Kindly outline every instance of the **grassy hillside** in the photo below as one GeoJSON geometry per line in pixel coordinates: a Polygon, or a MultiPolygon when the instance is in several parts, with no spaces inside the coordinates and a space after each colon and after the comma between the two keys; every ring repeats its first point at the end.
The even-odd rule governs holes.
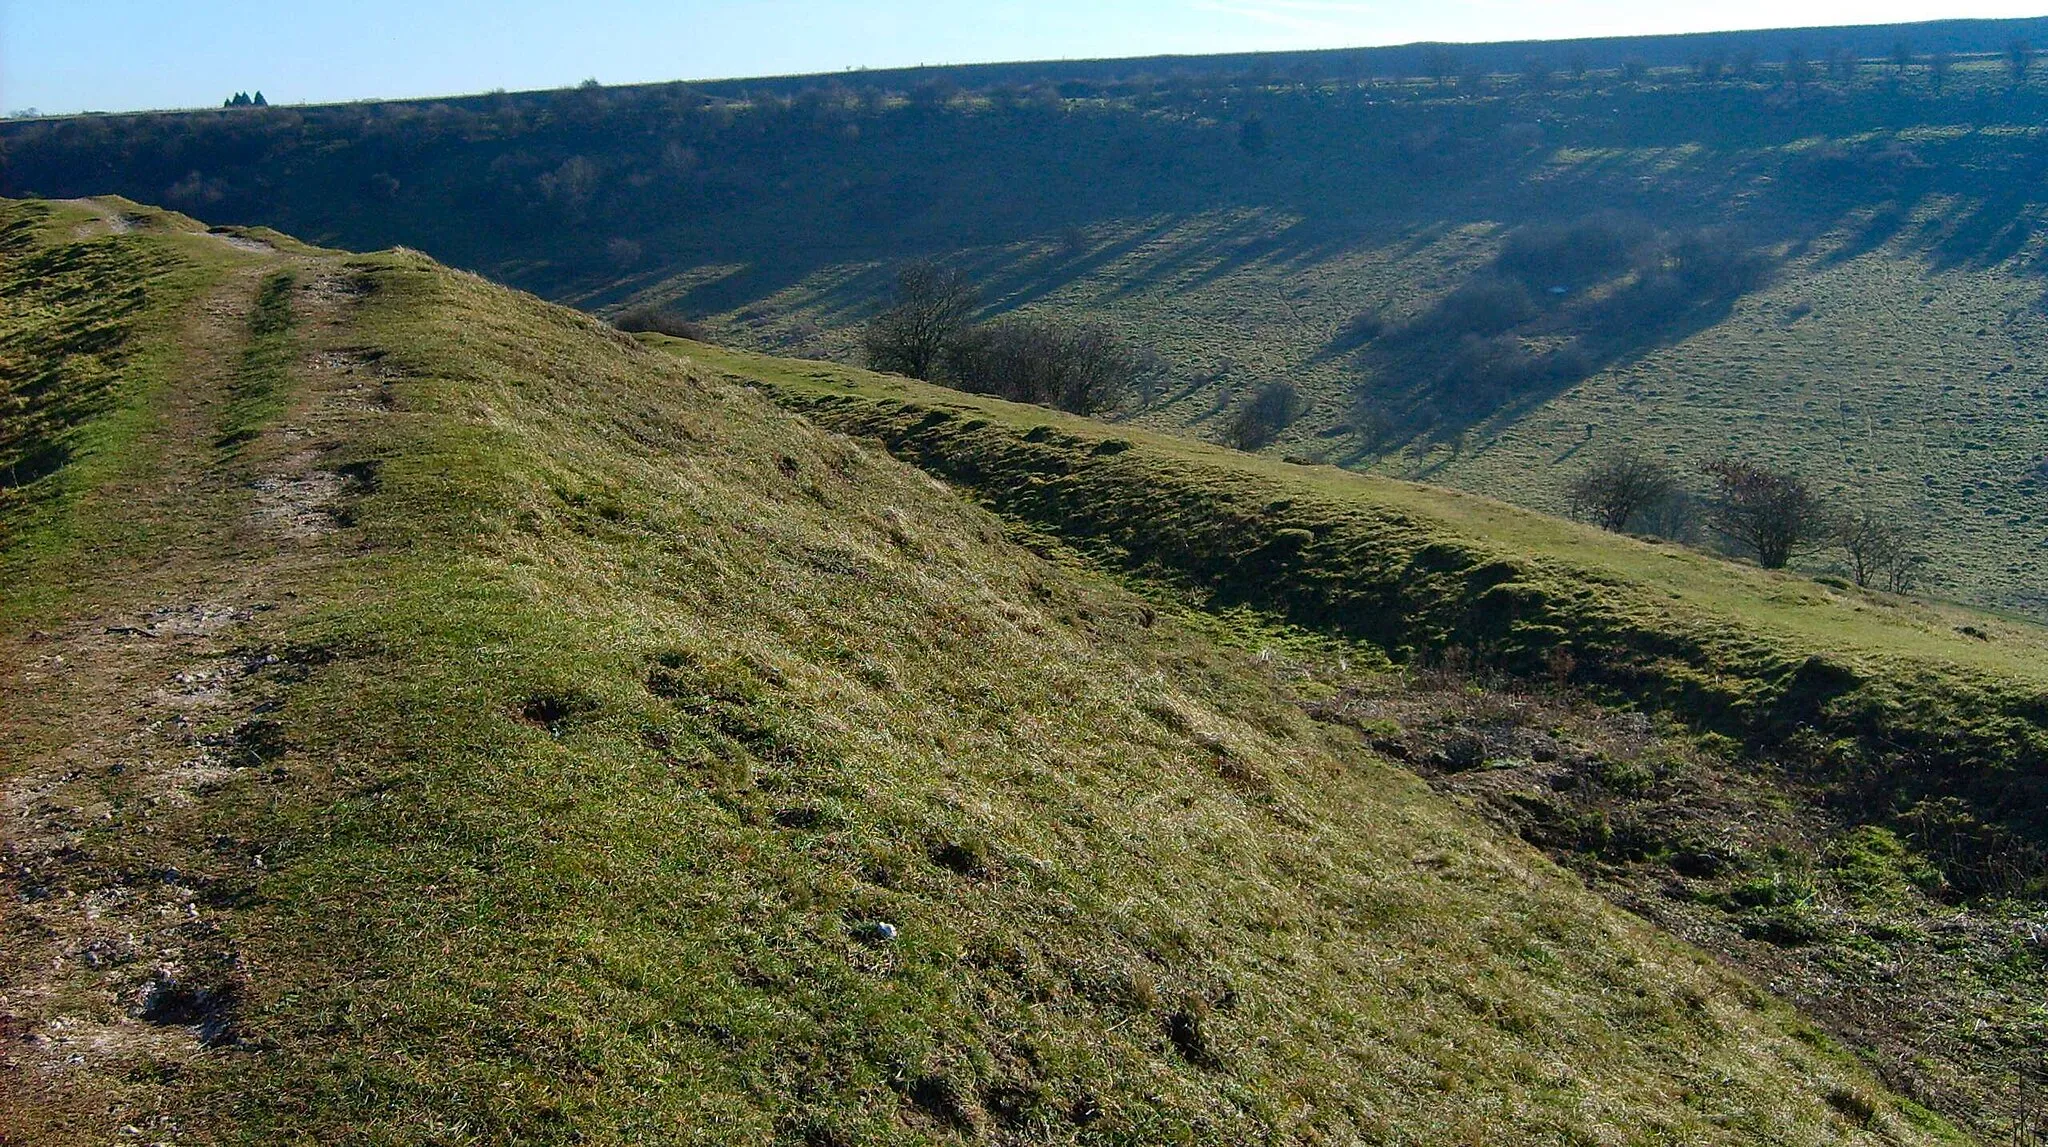
{"type": "Polygon", "coordinates": [[[1357,729],[1302,710],[1378,664],[1364,646],[1297,665],[1254,655],[1258,629],[1151,604],[1083,565],[1020,548],[1006,523],[903,465],[780,411],[752,392],[565,312],[403,252],[355,258],[106,202],[4,205],[6,329],[10,396],[60,395],[9,449],[65,458],[8,495],[4,626],[6,859],[4,1118],[12,1142],[98,1142],[125,1127],[181,1142],[682,1142],[1943,1141],[1944,1125],[1885,1092],[1812,1026],[1701,954],[1663,936],[1371,751],[1357,729]],[[102,316],[92,273],[132,284],[136,306],[102,316]],[[96,368],[49,376],[46,355],[96,368]]]}
{"type": "Polygon", "coordinates": [[[1054,533],[1164,601],[1269,611],[1316,632],[1366,640],[1410,669],[1311,703],[1310,712],[1360,728],[1372,743],[1583,873],[1617,902],[1718,951],[1825,1016],[1904,1086],[1971,1121],[2000,1108],[2037,1121],[2047,1036],[2034,995],[2043,970],[2043,728],[2043,630],[1971,613],[1716,561],[1675,546],[1617,537],[1456,492],[1265,460],[880,375],[646,336],[650,342],[757,385],[825,425],[873,438],[1026,525],[1054,533]]]}
{"type": "Polygon", "coordinates": [[[1171,377],[1126,416],[1154,428],[1207,437],[1261,384],[1294,381],[1313,408],[1271,451],[1445,483],[1553,511],[1577,469],[1611,445],[1634,441],[1686,468],[1726,447],[1803,468],[1846,503],[1876,505],[1925,523],[1934,593],[2042,618],[2044,439],[2038,262],[2044,71],[2014,77],[2001,51],[2029,26],[1969,24],[1608,45],[1504,48],[1065,65],[506,95],[452,101],[44,121],[0,126],[7,157],[0,193],[122,193],[361,248],[399,243],[590,310],[655,301],[708,321],[722,340],[778,353],[847,358],[897,259],[937,254],[975,272],[991,307],[1103,318],[1166,356],[1171,377]],[[1590,230],[1605,235],[1565,261],[1512,256],[1590,230]]]}
{"type": "MultiPolygon", "coordinates": [[[[1722,732],[1773,738],[1805,723],[1912,755],[1915,765],[1997,777],[1999,784],[2035,785],[2047,761],[2040,706],[2048,683],[2048,630],[1966,611],[1729,563],[1673,544],[1617,536],[1452,491],[1250,456],[865,371],[777,359],[655,336],[642,336],[742,378],[770,380],[780,400],[833,427],[882,440],[902,455],[975,489],[994,506],[1095,545],[1132,568],[1196,585],[1228,602],[1257,604],[1307,624],[1371,640],[1403,660],[1428,659],[1454,647],[1510,674],[1556,673],[1559,653],[1573,655],[1568,678],[1616,690],[1639,704],[1668,707],[1722,732]]],[[[2044,803],[2038,790],[2002,789],[1988,800],[2040,837],[2048,827],[2029,820],[2044,803]]]]}

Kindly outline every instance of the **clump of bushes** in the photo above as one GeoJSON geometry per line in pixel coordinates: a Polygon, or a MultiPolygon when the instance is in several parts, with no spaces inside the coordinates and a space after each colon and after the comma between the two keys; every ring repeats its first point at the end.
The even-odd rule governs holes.
{"type": "MultiPolygon", "coordinates": [[[[1910,518],[1891,510],[1867,506],[1849,513],[1837,509],[1816,493],[1801,475],[1728,455],[1706,463],[1700,470],[1714,483],[1705,523],[1729,548],[1770,569],[1783,568],[1799,554],[1831,546],[1846,558],[1848,575],[1860,587],[1906,592],[1913,588],[1927,559],[1912,543],[1918,528],[1910,518]]],[[[1694,513],[1689,495],[1670,465],[1626,447],[1607,453],[1570,481],[1565,491],[1573,514],[1614,532],[1637,529],[1683,540],[1694,513]]]]}
{"type": "Polygon", "coordinates": [[[1544,289],[1555,285],[1575,286],[1602,280],[1627,269],[1657,238],[1654,228],[1640,220],[1617,216],[1599,216],[1566,225],[1542,225],[1526,227],[1511,235],[1495,263],[1501,271],[1544,289]]]}
{"type": "Polygon", "coordinates": [[[1125,396],[1148,367],[1144,356],[1103,325],[1062,323],[1036,317],[1011,317],[961,330],[945,349],[939,379],[966,390],[1081,413],[1091,413],[1112,407],[1125,396]]]}
{"type": "Polygon", "coordinates": [[[1278,435],[1299,418],[1304,405],[1296,387],[1290,383],[1282,381],[1265,385],[1241,406],[1225,427],[1223,437],[1226,444],[1241,450],[1258,450],[1271,443],[1278,435]]]}
{"type": "Polygon", "coordinates": [[[1160,369],[1157,357],[1132,345],[1101,324],[1064,322],[1040,317],[1012,316],[983,323],[972,322],[980,303],[980,290],[961,272],[918,261],[899,270],[893,303],[868,323],[864,341],[869,366],[1008,400],[1051,406],[1076,413],[1091,413],[1113,407],[1160,369]]]}
{"type": "Polygon", "coordinates": [[[1408,322],[1390,328],[1369,314],[1339,331],[1330,346],[1334,353],[1369,351],[1380,375],[1407,390],[1410,404],[1470,419],[1570,384],[1660,341],[1762,284],[1771,269],[1770,257],[1743,235],[1718,227],[1663,231],[1639,219],[1604,213],[1566,224],[1527,226],[1509,235],[1493,262],[1408,322]]]}
{"type": "Polygon", "coordinates": [[[1766,569],[1783,569],[1796,554],[1811,549],[1826,539],[1831,525],[1829,509],[1802,476],[1731,456],[1709,462],[1701,469],[1715,484],[1718,493],[1708,524],[1735,550],[1749,556],[1766,569]]]}
{"type": "Polygon", "coordinates": [[[1678,492],[1678,479],[1669,466],[1634,449],[1620,449],[1607,454],[1570,483],[1567,492],[1573,515],[1590,519],[1606,530],[1620,532],[1659,509],[1678,492]]]}
{"type": "Polygon", "coordinates": [[[1483,274],[1463,284],[1439,302],[1433,310],[1418,321],[1418,329],[1434,334],[1491,336],[1510,329],[1536,316],[1540,312],[1535,298],[1524,283],[1514,278],[1483,274]]]}
{"type": "Polygon", "coordinates": [[[706,325],[666,309],[651,305],[639,305],[620,312],[611,323],[616,329],[630,333],[653,333],[700,342],[712,342],[712,332],[706,325]]]}

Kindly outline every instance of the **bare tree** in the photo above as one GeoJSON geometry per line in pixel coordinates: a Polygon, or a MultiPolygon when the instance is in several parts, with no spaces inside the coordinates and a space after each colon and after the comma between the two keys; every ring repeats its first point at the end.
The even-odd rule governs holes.
{"type": "Polygon", "coordinates": [[[871,320],[864,335],[868,364],[877,370],[899,373],[922,379],[933,379],[941,364],[943,354],[964,329],[979,303],[979,292],[964,273],[921,260],[899,269],[894,304],[871,320]]]}
{"type": "Polygon", "coordinates": [[[1918,584],[1920,571],[1928,562],[1927,556],[1913,545],[1913,539],[1919,532],[1917,524],[1895,513],[1866,507],[1858,512],[1840,517],[1835,526],[1835,541],[1849,558],[1851,574],[1857,585],[1865,587],[1877,586],[1898,593],[1908,592],[1918,584]]]}
{"type": "Polygon", "coordinates": [[[1916,62],[1916,54],[1910,42],[1903,40],[1896,41],[1891,54],[1891,60],[1894,70],[1894,82],[1902,80],[1905,74],[1916,62]]]}
{"type": "Polygon", "coordinates": [[[1858,587],[1868,587],[1884,578],[1888,571],[1895,568],[1909,547],[1910,527],[1895,514],[1867,506],[1838,518],[1833,527],[1834,540],[1848,558],[1850,575],[1858,587]]]}
{"type": "Polygon", "coordinates": [[[1782,569],[1795,554],[1811,548],[1827,536],[1830,522],[1826,506],[1801,476],[1731,457],[1707,463],[1702,469],[1717,484],[1717,498],[1709,520],[1710,527],[1731,545],[1755,559],[1765,569],[1782,569]]]}
{"type": "Polygon", "coordinates": [[[1254,114],[1240,123],[1238,129],[1238,142],[1240,149],[1249,154],[1256,155],[1264,153],[1268,146],[1268,133],[1263,119],[1254,114]]]}
{"type": "Polygon", "coordinates": [[[1810,58],[1804,47],[1796,44],[1788,49],[1783,66],[1784,79],[1796,89],[1801,89],[1812,80],[1813,69],[1810,58]]]}
{"type": "Polygon", "coordinates": [[[1930,562],[1926,555],[1915,550],[1907,549],[1899,552],[1880,571],[1883,576],[1883,588],[1895,593],[1907,593],[1919,587],[1922,569],[1930,562]]]}
{"type": "Polygon", "coordinates": [[[1302,401],[1293,383],[1278,381],[1263,386],[1238,411],[1224,429],[1224,441],[1233,448],[1250,451],[1258,450],[1269,444],[1301,415],[1302,401]]]}
{"type": "Polygon", "coordinates": [[[1954,56],[1946,50],[1938,50],[1929,56],[1928,64],[1930,83],[1936,94],[1941,94],[1954,67],[1954,56]]]}
{"type": "Polygon", "coordinates": [[[1422,64],[1425,72],[1439,88],[1447,86],[1453,76],[1457,74],[1458,62],[1456,55],[1444,47],[1431,47],[1424,52],[1422,64]]]}
{"type": "Polygon", "coordinates": [[[1668,466],[1633,449],[1621,449],[1609,453],[1572,481],[1567,491],[1574,516],[1587,517],[1608,531],[1622,532],[1634,520],[1670,499],[1677,490],[1677,480],[1668,466]]]}
{"type": "Polygon", "coordinates": [[[2036,53],[2030,42],[2018,38],[2008,45],[2006,56],[2014,88],[2022,86],[2026,81],[2033,65],[2036,53]]]}

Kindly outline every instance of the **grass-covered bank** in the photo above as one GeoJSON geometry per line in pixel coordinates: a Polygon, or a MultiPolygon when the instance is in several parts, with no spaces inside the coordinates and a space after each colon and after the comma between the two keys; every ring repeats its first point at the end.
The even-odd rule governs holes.
{"type": "Polygon", "coordinates": [[[123,540],[98,533],[79,504],[116,472],[149,465],[147,449],[137,449],[155,427],[148,400],[172,379],[176,361],[170,327],[179,309],[215,279],[214,271],[153,244],[115,239],[112,227],[173,226],[167,213],[136,209],[133,223],[122,213],[133,204],[99,209],[70,204],[0,201],[0,532],[0,573],[9,589],[0,599],[0,618],[16,620],[59,606],[68,578],[48,576],[62,562],[74,577],[99,547],[122,545],[123,540]]]}
{"type": "Polygon", "coordinates": [[[1919,832],[1959,888],[1981,895],[2040,894],[2048,826],[2048,679],[2041,667],[2048,640],[2034,627],[1737,566],[1670,546],[1619,538],[1450,492],[1259,459],[852,370],[677,343],[695,361],[768,383],[777,399],[835,429],[881,440],[894,452],[968,488],[995,509],[1052,529],[1123,567],[1281,613],[1298,623],[1370,641],[1402,660],[1455,662],[1589,687],[1703,730],[1736,737],[1822,777],[1863,816],[1919,832]]]}
{"type": "MultiPolygon", "coordinates": [[[[1399,770],[1364,760],[1349,735],[1308,724],[1277,685],[1110,587],[1060,571],[1004,542],[999,524],[896,466],[537,304],[403,260],[365,266],[363,334],[396,381],[397,436],[377,445],[379,488],[353,511],[370,551],[302,639],[325,654],[284,718],[305,760],[347,762],[340,804],[289,812],[268,848],[279,905],[321,906],[322,927],[283,928],[264,949],[281,982],[316,980],[333,963],[381,970],[334,986],[315,1010],[254,985],[249,1027],[279,1044],[260,1088],[234,1080],[239,1117],[255,1128],[341,1120],[374,1138],[407,1139],[430,1117],[545,1142],[565,1138],[864,1142],[998,1137],[1109,1142],[1288,1140],[1336,1134],[1598,1136],[1622,1118],[1583,1115],[1640,1088],[1641,1043],[1690,1062],[1717,1004],[1602,1002],[1647,950],[1596,904],[1437,802],[1399,770]],[[1613,1080],[1568,1082],[1536,1065],[1554,1055],[1613,1080]],[[1492,908],[1492,897],[1528,878],[1533,899],[1492,908]],[[1469,948],[1453,920],[1494,920],[1469,948]],[[1576,1016],[1526,1003],[1559,991],[1576,1016]],[[1495,958],[1533,943],[1547,956],[1495,958]]],[[[1845,1125],[1823,1086],[1804,1114],[1789,1097],[1645,1117],[1658,1135],[1698,1135],[1730,1116],[1750,1134],[1810,1135],[1845,1125]]],[[[1669,989],[1715,970],[1688,959],[1669,989]]]]}
{"type": "MultiPolygon", "coordinates": [[[[779,410],[743,388],[559,310],[404,253],[348,259],[278,244],[255,256],[181,236],[120,237],[225,276],[183,331],[187,409],[158,438],[179,479],[159,487],[214,544],[82,582],[68,612],[8,621],[9,686],[39,674],[41,737],[5,761],[10,798],[40,845],[6,872],[34,927],[8,931],[7,1065],[37,1114],[16,1123],[27,1142],[78,1142],[132,1124],[163,1136],[233,1142],[1434,1142],[1930,1142],[1953,1132],[1885,1091],[1809,1023],[1703,955],[1661,935],[1371,752],[1352,726],[1310,719],[1302,703],[1342,687],[1341,662],[1301,677],[1087,570],[1033,556],[1002,521],[904,465],[779,410]],[[275,416],[225,457],[214,444],[275,275],[288,269],[295,352],[275,416]],[[161,905],[167,914],[123,917],[159,946],[135,952],[78,906],[161,905]]],[[[145,505],[113,478],[78,513],[105,522],[145,505]]]]}

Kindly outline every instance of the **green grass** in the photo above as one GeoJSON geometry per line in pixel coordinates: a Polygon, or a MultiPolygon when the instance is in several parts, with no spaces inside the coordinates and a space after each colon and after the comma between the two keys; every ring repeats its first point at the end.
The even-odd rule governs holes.
{"type": "Polygon", "coordinates": [[[0,293],[0,413],[0,468],[7,476],[0,492],[1,573],[10,588],[0,601],[0,616],[12,622],[50,613],[97,551],[123,543],[96,530],[80,504],[116,473],[130,469],[148,454],[135,448],[154,429],[147,399],[173,376],[177,358],[167,324],[178,305],[193,298],[212,278],[209,270],[153,244],[108,236],[80,237],[96,229],[99,216],[71,205],[0,201],[0,266],[5,268],[6,290],[0,293]]]}
{"type": "MultiPolygon", "coordinates": [[[[1495,101],[1454,100],[1412,123],[1366,130],[1439,138],[1449,168],[1532,118],[1546,125],[1534,150],[1494,156],[1509,185],[1417,166],[1413,156],[1322,154],[1343,112],[1291,109],[1290,143],[1262,163],[1318,180],[1316,159],[1373,173],[1321,200],[1276,193],[1052,221],[994,241],[963,232],[947,256],[988,286],[990,307],[1107,323],[1164,355],[1172,371],[1157,392],[1121,412],[1134,425],[1216,441],[1235,407],[1271,381],[1292,382],[1311,403],[1305,417],[1266,452],[1447,485],[1556,513],[1581,465],[1623,444],[1665,457],[1699,494],[1698,464],[1730,450],[1804,472],[1838,504],[1880,506],[1915,523],[1930,558],[1926,588],[1952,600],[2041,619],[2048,433],[2037,413],[2048,379],[2034,350],[2047,332],[2031,271],[2040,249],[2022,220],[2035,206],[1995,174],[2030,165],[2039,138],[2015,105],[1932,101],[1888,109],[1880,82],[1770,112],[1703,94],[1668,74],[1653,89],[1602,93],[1625,130],[1594,126],[1592,96],[1501,92],[1495,101]],[[1530,384],[1497,403],[1465,393],[1480,385],[1454,371],[1440,386],[1423,380],[1460,346],[1454,330],[1414,355],[1350,333],[1362,315],[1386,333],[1422,318],[1461,285],[1486,275],[1505,242],[1520,229],[1616,215],[1671,229],[1718,224],[1766,258],[1772,275],[1753,290],[1676,322],[1628,330],[1600,346],[1584,376],[1530,384]],[[1740,207],[1705,213],[1688,204],[1734,183],[1755,189],[1740,207]],[[1833,148],[1859,168],[1815,174],[1816,157],[1833,148]]],[[[666,281],[628,280],[642,302],[672,299],[737,347],[857,363],[860,325],[886,288],[890,251],[835,258],[773,283],[735,254],[682,263],[666,281]]],[[[1600,302],[1637,272],[1626,268],[1506,332],[1523,349],[1551,351],[1578,329],[1553,313],[1600,302]]],[[[1996,83],[1987,63],[1970,67],[1952,97],[1996,83]]],[[[1833,569],[1838,557],[1822,551],[1803,560],[1809,570],[1833,569]]],[[[1125,169],[1098,155],[1100,177],[1114,185],[1125,169]]],[[[911,167],[939,183],[969,177],[911,167]]],[[[1096,157],[1079,130],[1071,146],[1096,157]]]]}
{"type": "Polygon", "coordinates": [[[1402,659],[1427,663],[1450,652],[1530,679],[1563,675],[1625,703],[1663,710],[1698,728],[1733,735],[1832,777],[1841,797],[1867,816],[1890,817],[1921,801],[1958,795],[1995,829],[1986,848],[2040,853],[2044,731],[2042,707],[2048,635],[2031,626],[1735,565],[1672,545],[1626,539],[1456,492],[1253,457],[841,367],[790,362],[671,340],[664,343],[692,361],[770,384],[780,400],[839,430],[878,438],[899,454],[971,489],[992,506],[1094,547],[1113,565],[1191,585],[1207,595],[1279,611],[1299,623],[1370,640],[1402,659]]]}
{"type": "Polygon", "coordinates": [[[1157,394],[1123,412],[1136,425],[1214,440],[1236,406],[1274,380],[1295,383],[1312,407],[1268,452],[1435,482],[1554,512],[1579,468],[1612,446],[1631,444],[1666,457],[1701,489],[1696,465],[1725,449],[1800,468],[1840,503],[1877,506],[1914,520],[1931,558],[1927,588],[1947,598],[2040,620],[2048,514],[2048,430],[2039,414],[2048,366],[2035,352],[2048,330],[2039,302],[2041,122],[2048,109],[2041,73],[2014,86],[1996,55],[1964,58],[1941,86],[1923,64],[1900,72],[1876,58],[1792,91],[1780,67],[1790,40],[1774,35],[1756,75],[1708,81],[1673,67],[1630,80],[1610,66],[1538,86],[1505,74],[1446,86],[1410,74],[1362,76],[1339,56],[1304,57],[1283,76],[1245,61],[1095,68],[1081,89],[973,87],[939,103],[907,98],[911,75],[596,90],[431,102],[1,124],[11,159],[0,192],[172,194],[186,207],[360,248],[400,243],[593,311],[641,302],[671,305],[738,346],[851,362],[897,260],[936,254],[986,285],[989,307],[1103,321],[1162,354],[1172,370],[1157,394]],[[1492,265],[1518,230],[1628,216],[1672,235],[1714,228],[1714,247],[1747,247],[1771,273],[1746,289],[1659,317],[1599,324],[1597,311],[1663,262],[1640,254],[1585,280],[1532,282],[1537,312],[1501,332],[1505,347],[1540,358],[1590,332],[1584,368],[1495,388],[1457,330],[1403,343],[1398,333],[1492,265]],[[1243,128],[1263,124],[1264,149],[1246,149],[1243,128]]]}
{"type": "MultiPolygon", "coordinates": [[[[1377,446],[1355,428],[1379,406],[1374,387],[1400,388],[1400,374],[1330,350],[1356,314],[1374,313],[1391,326],[1416,317],[1485,265],[1517,225],[1553,216],[1520,204],[1497,204],[1471,220],[1414,219],[1376,231],[1333,238],[1312,254],[1295,249],[1289,235],[1313,222],[1295,211],[1215,211],[1168,221],[1116,221],[1089,229],[1078,256],[1055,237],[959,253],[997,287],[998,306],[1108,323],[1167,357],[1174,373],[1155,401],[1123,411],[1134,425],[1215,441],[1236,404],[1276,379],[1295,383],[1312,407],[1268,452],[1432,482],[1560,514],[1577,468],[1615,446],[1629,444],[1666,458],[1697,493],[1706,488],[1695,467],[1730,450],[1802,471],[1839,504],[1884,506],[1918,523],[1929,555],[1928,588],[1946,597],[2039,619],[2048,521],[2040,467],[2048,458],[2048,429],[2036,415],[2048,378],[2034,348],[2046,333],[2025,251],[1995,266],[1943,266],[1939,243],[1987,206],[1971,196],[1933,195],[1906,205],[1907,226],[1871,251],[1855,250],[1870,211],[1820,226],[1769,285],[1744,298],[1710,327],[1653,343],[1564,389],[1475,422],[1377,446]]],[[[871,263],[827,266],[805,280],[710,317],[725,341],[771,352],[859,362],[858,325],[882,280],[871,263]]],[[[1801,561],[1807,569],[1828,570],[1838,559],[1824,551],[1801,561]]],[[[1655,175],[1672,183],[1709,174],[1685,169],[1655,175]]]]}
{"type": "Polygon", "coordinates": [[[290,334],[292,325],[291,298],[296,279],[291,272],[281,272],[266,279],[248,318],[248,341],[243,350],[215,446],[229,450],[258,436],[262,429],[284,412],[288,369],[296,357],[290,334]]]}
{"type": "MultiPolygon", "coordinates": [[[[319,425],[321,465],[370,472],[329,541],[110,568],[72,603],[83,619],[196,579],[253,587],[281,603],[236,631],[236,709],[276,723],[249,766],[187,804],[122,803],[76,835],[73,889],[176,862],[227,957],[203,973],[232,992],[232,1041],[125,1075],[191,1136],[233,1142],[1189,1142],[1930,1142],[1954,1133],[1885,1092],[1807,1023],[1715,963],[1619,911],[1302,705],[1339,681],[1304,681],[1211,634],[1218,620],[1160,608],[1083,567],[1034,555],[1001,520],[897,461],[777,409],[754,392],[562,311],[409,255],[291,255],[289,270],[349,301],[298,315],[282,413],[236,454],[236,468],[279,464],[319,425]],[[389,402],[351,405],[320,354],[373,363],[389,402]]],[[[203,527],[240,530],[249,488],[236,478],[187,507],[203,527]]],[[[225,404],[252,333],[229,329],[210,351],[225,404]]],[[[229,256],[175,236],[123,239],[218,268],[229,256]]],[[[97,1093],[75,1097],[81,1129],[107,1110],[97,1093]]],[[[121,506],[82,498],[74,515],[119,516],[121,506]]],[[[41,618],[9,619],[10,642],[41,618]]]]}

